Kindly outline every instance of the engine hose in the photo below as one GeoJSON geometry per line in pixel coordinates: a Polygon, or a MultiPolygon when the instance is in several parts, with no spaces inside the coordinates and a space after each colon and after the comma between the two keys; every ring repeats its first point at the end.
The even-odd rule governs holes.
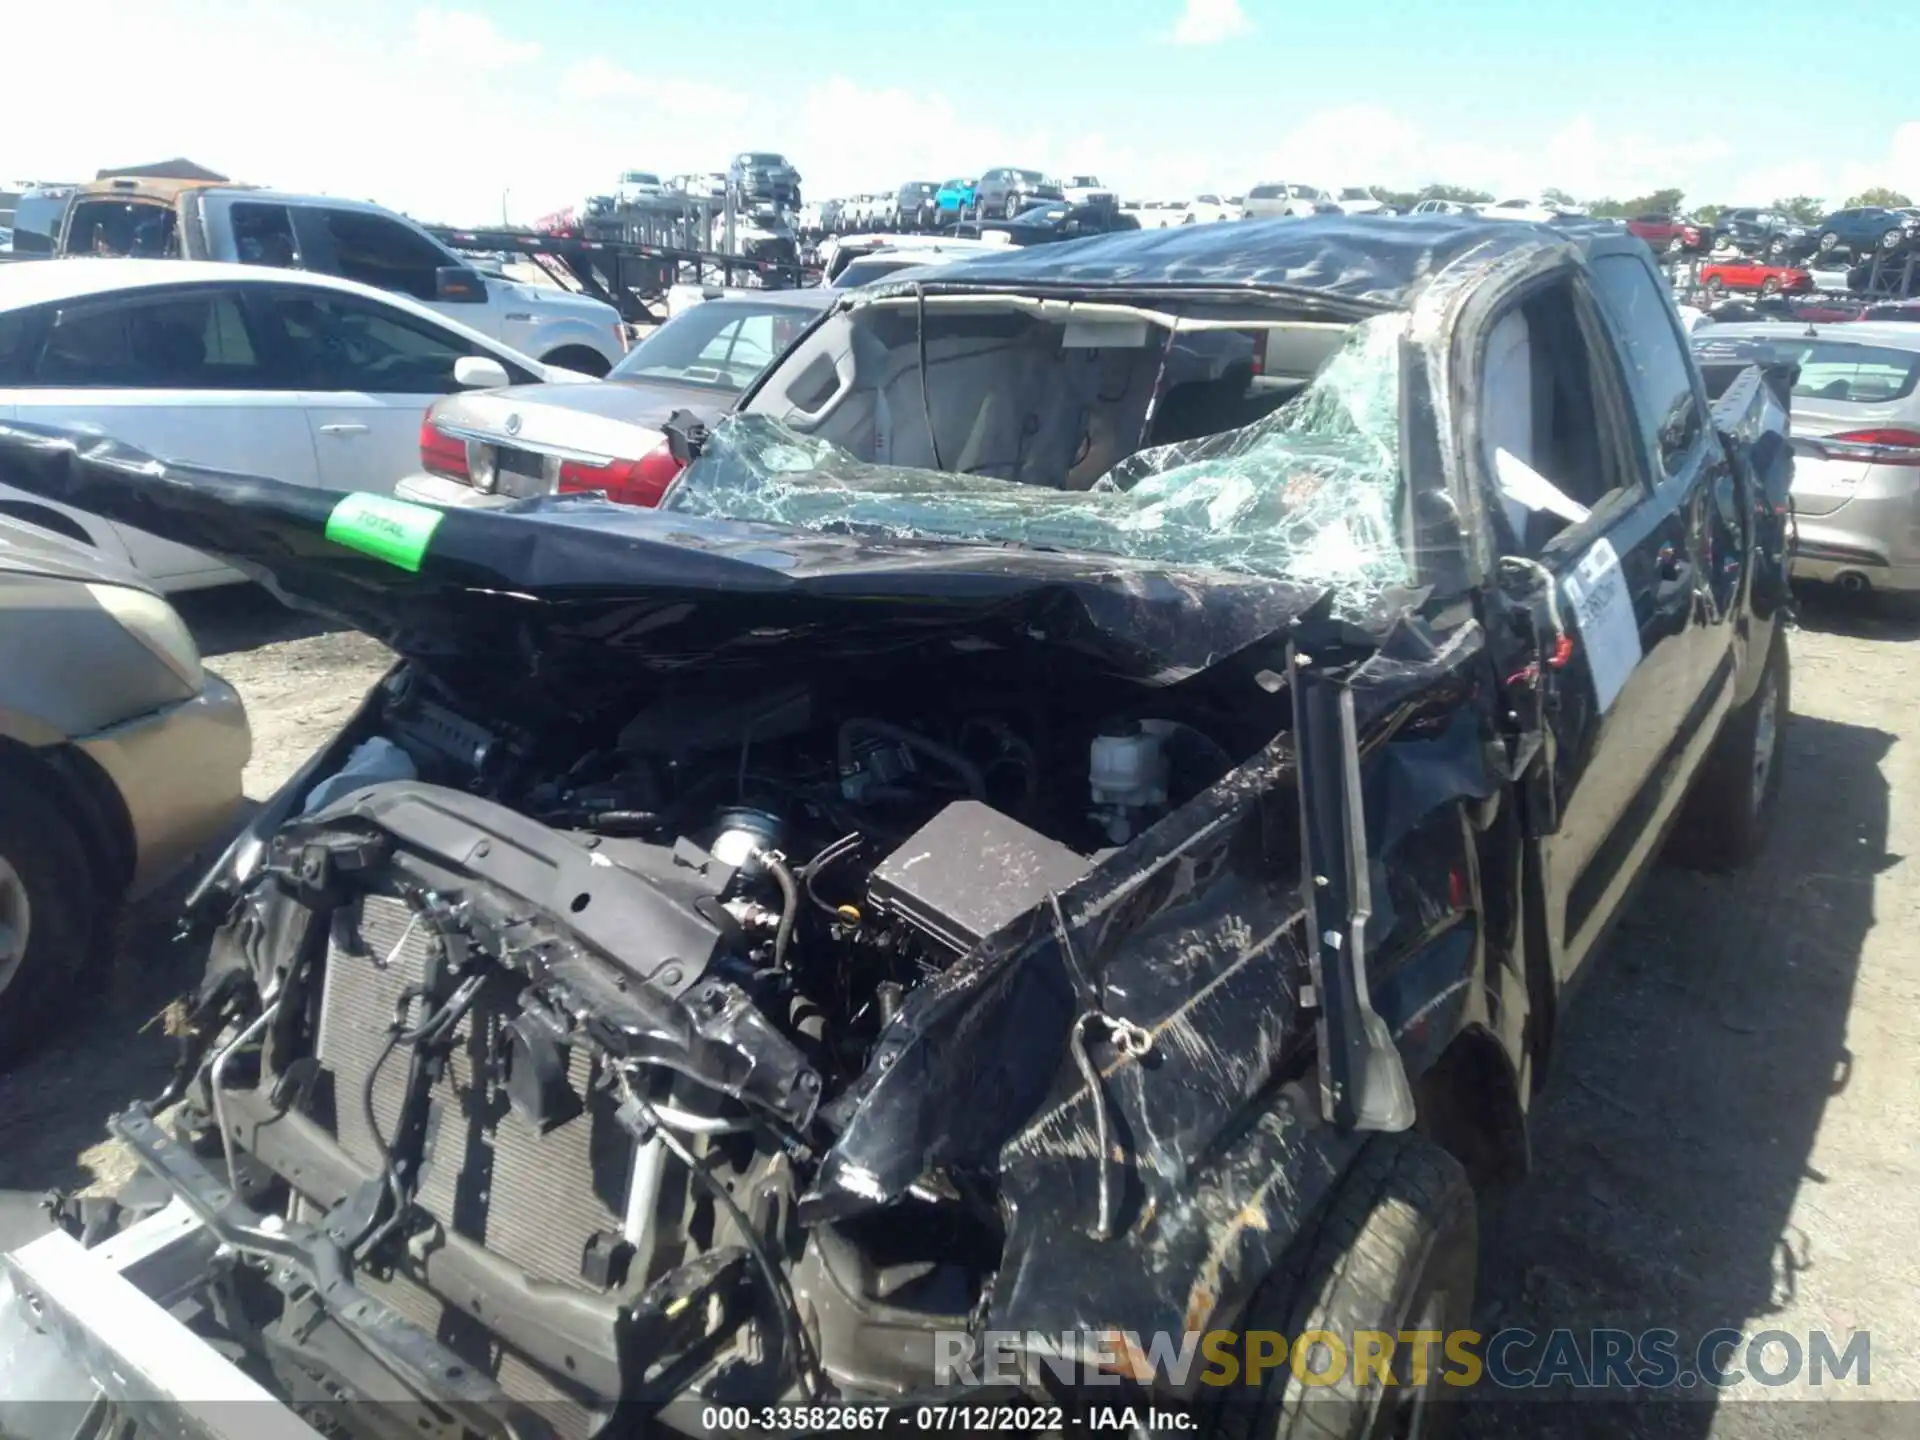
{"type": "MultiPolygon", "coordinates": [[[[383,1224],[378,1210],[347,1248],[372,1252],[396,1230],[404,1218],[410,1195],[389,1143],[380,1130],[373,1102],[378,1076],[402,1042],[430,1049],[445,1045],[475,1000],[485,978],[484,969],[468,975],[445,1002],[410,1030],[406,1025],[406,1012],[414,1000],[426,998],[425,986],[408,986],[395,1001],[394,1015],[386,1041],[363,1082],[361,1097],[363,1119],[379,1157],[392,1209],[383,1224]]],[[[405,1127],[407,1117],[402,1113],[401,1126],[405,1127]]]]}
{"type": "Polygon", "coordinates": [[[264,995],[261,1013],[241,1031],[231,1043],[220,1051],[209,1069],[209,1085],[215,1122],[219,1130],[228,1173],[228,1184],[238,1190],[240,1183],[232,1132],[226,1120],[223,1098],[226,1067],[244,1047],[257,1039],[272,1022],[279,1011],[283,989],[275,988],[264,995]]]}
{"type": "Polygon", "coordinates": [[[1104,1242],[1115,1237],[1109,1113],[1102,1079],[1089,1051],[1087,1031],[1096,1026],[1103,1029],[1121,1056],[1136,1059],[1152,1050],[1152,1035],[1139,1026],[1096,1009],[1081,1013],[1069,1035],[1075,1065],[1088,1089],[1094,1114],[1097,1155],[1096,1167],[1097,1183],[1096,1218],[1090,1232],[1093,1239],[1104,1242]]]}
{"type": "Polygon", "coordinates": [[[781,916],[774,939],[773,964],[775,969],[784,970],[787,953],[798,916],[800,897],[799,887],[794,875],[779,852],[770,850],[758,850],[758,857],[781,891],[783,900],[781,916]]]}
{"type": "Polygon", "coordinates": [[[829,916],[839,916],[839,907],[821,898],[816,887],[816,882],[821,873],[858,849],[864,838],[856,832],[830,844],[803,867],[801,872],[807,897],[816,907],[829,916]]]}
{"type": "Polygon", "coordinates": [[[908,746],[951,769],[963,780],[973,798],[984,800],[986,793],[984,777],[979,767],[957,750],[905,727],[875,718],[857,717],[843,722],[838,731],[838,759],[843,775],[855,769],[853,745],[855,737],[864,732],[908,746]]]}

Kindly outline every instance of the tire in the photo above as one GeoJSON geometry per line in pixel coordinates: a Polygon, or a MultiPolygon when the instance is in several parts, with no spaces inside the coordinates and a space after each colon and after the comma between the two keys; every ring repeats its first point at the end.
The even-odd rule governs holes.
{"type": "Polygon", "coordinates": [[[1837,234],[1831,231],[1820,233],[1817,243],[1818,250],[1823,254],[1827,254],[1838,247],[1839,241],[1837,234]]]}
{"type": "Polygon", "coordinates": [[[1003,218],[1010,220],[1016,218],[1021,211],[1017,197],[1009,194],[1003,204],[1003,218]]]}
{"type": "Polygon", "coordinates": [[[1729,716],[1693,787],[1667,851],[1673,860],[1688,868],[1720,872],[1734,871],[1750,862],[1763,849],[1776,809],[1783,763],[1785,723],[1790,712],[1791,666],[1785,630],[1777,624],[1759,689],[1745,705],[1729,716]]]}
{"type": "Polygon", "coordinates": [[[1724,295],[1726,290],[1725,282],[1718,276],[1713,276],[1706,281],[1704,287],[1709,295],[1718,298],[1724,295]]]}
{"type": "MultiPolygon", "coordinates": [[[[1347,1172],[1315,1229],[1302,1235],[1287,1260],[1256,1292],[1239,1327],[1240,1333],[1276,1331],[1292,1342],[1309,1331],[1327,1331],[1350,1346],[1357,1331],[1460,1330],[1470,1321],[1477,1261],[1477,1219],[1474,1195],[1465,1171],[1451,1155],[1416,1133],[1384,1134],[1371,1141],[1347,1172]]],[[[1227,1440],[1355,1440],[1396,1435],[1395,1421],[1417,1405],[1420,1437],[1444,1435],[1459,1406],[1435,1401],[1449,1389],[1442,1382],[1443,1356],[1430,1350],[1426,1386],[1383,1387],[1373,1374],[1364,1389],[1354,1386],[1350,1354],[1335,1383],[1303,1386],[1284,1363],[1267,1372],[1267,1386],[1256,1396],[1242,1394],[1221,1402],[1213,1433],[1227,1440]]],[[[1331,1368],[1326,1354],[1310,1351],[1309,1370],[1321,1375],[1331,1368]]],[[[1408,1356],[1395,1350],[1394,1365],[1399,1372],[1408,1356]]]]}
{"type": "Polygon", "coordinates": [[[1763,280],[1760,289],[1761,296],[1771,296],[1779,293],[1782,284],[1777,277],[1769,276],[1763,280]]]}
{"type": "Polygon", "coordinates": [[[1907,233],[1902,229],[1891,229],[1883,236],[1881,242],[1881,248],[1891,251],[1898,248],[1904,241],[1907,233]]]}
{"type": "Polygon", "coordinates": [[[1667,247],[1668,254],[1676,256],[1683,254],[1687,248],[1683,237],[1676,235],[1669,240],[1667,247]]]}
{"type": "Polygon", "coordinates": [[[563,346],[542,357],[542,363],[557,366],[600,378],[608,374],[612,368],[610,362],[598,352],[583,346],[563,346]]]}
{"type": "Polygon", "coordinates": [[[1767,244],[1766,253],[1768,259],[1777,260],[1785,255],[1787,247],[1784,239],[1774,239],[1767,244]]]}
{"type": "Polygon", "coordinates": [[[21,1054],[57,1014],[72,983],[92,957],[97,936],[112,933],[104,917],[86,848],[59,809],[36,787],[0,775],[0,1063],[21,1054]]]}

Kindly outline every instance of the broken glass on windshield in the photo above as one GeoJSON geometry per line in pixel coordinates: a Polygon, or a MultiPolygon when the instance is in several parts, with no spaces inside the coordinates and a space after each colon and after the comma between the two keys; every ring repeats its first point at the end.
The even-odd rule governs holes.
{"type": "Polygon", "coordinates": [[[820,532],[858,533],[893,538],[1007,543],[1110,556],[1182,568],[1200,567],[1329,586],[1337,609],[1358,617],[1387,589],[1410,582],[1411,568],[1398,542],[1400,348],[1406,317],[1388,314],[1357,325],[1304,391],[1272,414],[1244,428],[1137,452],[1113,466],[1086,490],[1061,490],[1013,480],[865,462],[840,447],[764,416],[736,415],[716,426],[703,452],[667,499],[666,509],[721,518],[769,522],[820,532]]]}

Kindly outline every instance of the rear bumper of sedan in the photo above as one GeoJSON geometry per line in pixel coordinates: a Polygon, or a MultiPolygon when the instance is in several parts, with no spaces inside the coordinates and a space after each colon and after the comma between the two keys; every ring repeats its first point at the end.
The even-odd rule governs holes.
{"type": "Polygon", "coordinates": [[[1870,552],[1840,547],[1809,546],[1802,531],[1801,550],[1797,550],[1790,570],[1794,579],[1821,583],[1844,584],[1862,580],[1870,590],[1904,594],[1920,592],[1920,564],[1895,565],[1870,552]],[[1805,553],[1809,547],[1815,553],[1805,553]]]}
{"type": "Polygon", "coordinates": [[[406,476],[397,482],[394,493],[398,499],[457,508],[499,508],[512,503],[518,497],[483,492],[460,482],[429,474],[420,473],[406,476]]]}
{"type": "Polygon", "coordinates": [[[1861,484],[1857,495],[1822,515],[1795,513],[1797,537],[1791,571],[1796,579],[1843,584],[1864,582],[1872,590],[1907,593],[1920,592],[1920,470],[1880,468],[1874,478],[1861,484]],[[1897,484],[1884,480],[1886,476],[1896,477],[1897,484]]]}
{"type": "Polygon", "coordinates": [[[209,671],[200,693],[191,699],[74,740],[75,746],[102,768],[125,804],[136,847],[135,870],[130,895],[135,898],[170,879],[196,854],[220,839],[237,816],[243,797],[243,773],[251,754],[251,736],[243,704],[232,686],[209,671]]]}

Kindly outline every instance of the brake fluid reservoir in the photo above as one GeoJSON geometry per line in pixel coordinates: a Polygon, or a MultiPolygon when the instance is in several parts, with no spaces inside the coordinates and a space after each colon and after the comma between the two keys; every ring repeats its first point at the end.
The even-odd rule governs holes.
{"type": "Polygon", "coordinates": [[[1097,807],[1141,808],[1164,804],[1167,798],[1168,766],[1160,735],[1144,730],[1137,721],[1107,728],[1093,739],[1090,758],[1091,802],[1097,807]]]}

